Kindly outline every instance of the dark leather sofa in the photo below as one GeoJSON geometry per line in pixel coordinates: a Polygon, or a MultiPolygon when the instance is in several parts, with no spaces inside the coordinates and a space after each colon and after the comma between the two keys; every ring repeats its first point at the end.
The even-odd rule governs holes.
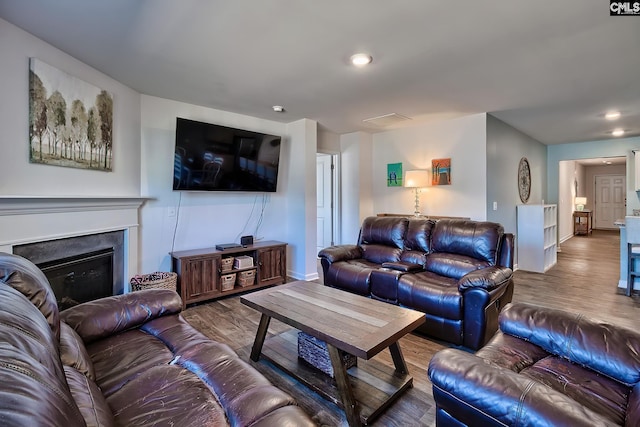
{"type": "Polygon", "coordinates": [[[319,251],[324,277],[324,284],[333,287],[424,312],[426,321],[418,330],[436,338],[473,349],[481,348],[496,331],[498,314],[503,306],[511,301],[513,293],[513,234],[505,233],[502,226],[496,223],[454,219],[441,219],[436,221],[424,218],[368,217],[363,222],[357,244],[332,246],[319,251]]]}
{"type": "Polygon", "coordinates": [[[500,330],[489,343],[474,355],[455,349],[445,349],[435,354],[430,363],[428,372],[433,385],[433,393],[437,408],[436,422],[438,426],[585,426],[640,426],[640,333],[559,310],[519,303],[509,305],[500,313],[500,330]]]}
{"type": "Polygon", "coordinates": [[[180,315],[182,305],[179,296],[172,290],[146,290],[84,303],[59,313],[54,295],[44,274],[28,260],[14,255],[0,254],[0,425],[5,426],[170,426],[310,426],[315,424],[295,403],[292,398],[272,385],[255,369],[243,361],[227,346],[209,339],[190,326],[180,315]]]}

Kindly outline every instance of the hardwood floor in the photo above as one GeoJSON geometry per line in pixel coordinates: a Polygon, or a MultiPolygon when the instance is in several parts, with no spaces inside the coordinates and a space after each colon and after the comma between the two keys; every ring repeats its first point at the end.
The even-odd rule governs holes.
{"type": "MultiPolygon", "coordinates": [[[[594,231],[591,236],[576,236],[561,245],[562,252],[558,253],[558,264],[545,274],[516,271],[514,275],[515,287],[513,302],[525,302],[577,312],[630,328],[635,328],[640,315],[640,298],[636,295],[630,298],[617,288],[619,277],[619,231],[594,231]]],[[[210,338],[229,344],[245,360],[253,365],[278,387],[291,394],[305,411],[310,414],[319,425],[334,426],[347,426],[344,416],[336,406],[326,401],[265,361],[250,362],[249,355],[260,317],[259,313],[241,304],[237,296],[189,307],[183,313],[184,318],[210,338]]],[[[375,426],[434,426],[435,407],[427,374],[428,363],[434,353],[451,345],[410,333],[399,341],[410,372],[414,379],[414,387],[407,392],[372,424],[375,426]]],[[[291,328],[273,319],[268,334],[280,333],[291,328]]],[[[387,349],[373,359],[390,366],[394,366],[389,353],[387,349]]]]}

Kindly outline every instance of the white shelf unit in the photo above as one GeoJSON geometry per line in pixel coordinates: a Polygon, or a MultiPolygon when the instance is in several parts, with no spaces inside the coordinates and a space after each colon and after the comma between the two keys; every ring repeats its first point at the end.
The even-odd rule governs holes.
{"type": "Polygon", "coordinates": [[[543,273],[553,266],[557,263],[557,205],[542,205],[517,205],[517,264],[518,268],[523,270],[543,273]]]}

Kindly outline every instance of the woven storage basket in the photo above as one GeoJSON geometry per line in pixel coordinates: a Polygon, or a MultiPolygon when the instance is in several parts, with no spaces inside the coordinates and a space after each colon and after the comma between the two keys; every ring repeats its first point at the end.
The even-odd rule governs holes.
{"type": "MultiPolygon", "coordinates": [[[[334,378],[334,373],[326,343],[321,340],[303,332],[298,332],[298,357],[311,366],[334,378]]],[[[346,369],[357,365],[357,359],[355,356],[345,352],[341,352],[342,356],[342,362],[346,369]]]]}
{"type": "Polygon", "coordinates": [[[138,291],[148,289],[170,289],[176,292],[177,274],[173,272],[155,272],[150,274],[138,275],[131,278],[130,283],[132,291],[138,291]]]}
{"type": "Polygon", "coordinates": [[[232,270],[234,261],[234,257],[226,257],[221,259],[221,272],[227,272],[232,270]]]}
{"type": "Polygon", "coordinates": [[[221,275],[220,280],[221,278],[221,290],[224,291],[228,291],[234,288],[235,283],[236,279],[236,273],[233,273],[229,274],[221,275]]]}
{"type": "Polygon", "coordinates": [[[254,284],[256,270],[248,270],[248,271],[244,271],[239,273],[238,274],[237,284],[242,287],[250,286],[254,284]]]}

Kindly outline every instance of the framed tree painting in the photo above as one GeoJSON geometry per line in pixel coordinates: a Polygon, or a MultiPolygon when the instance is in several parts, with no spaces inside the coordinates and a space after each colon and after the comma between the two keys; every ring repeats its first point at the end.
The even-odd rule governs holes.
{"type": "Polygon", "coordinates": [[[446,158],[444,159],[436,159],[432,160],[432,185],[451,185],[451,158],[446,158]]]}
{"type": "Polygon", "coordinates": [[[403,177],[402,168],[402,163],[387,164],[387,187],[402,187],[402,181],[403,177]]]}
{"type": "Polygon", "coordinates": [[[50,165],[106,171],[112,171],[113,127],[113,98],[110,93],[75,77],[69,75],[35,58],[31,58],[29,74],[29,144],[30,162],[50,165]]]}

